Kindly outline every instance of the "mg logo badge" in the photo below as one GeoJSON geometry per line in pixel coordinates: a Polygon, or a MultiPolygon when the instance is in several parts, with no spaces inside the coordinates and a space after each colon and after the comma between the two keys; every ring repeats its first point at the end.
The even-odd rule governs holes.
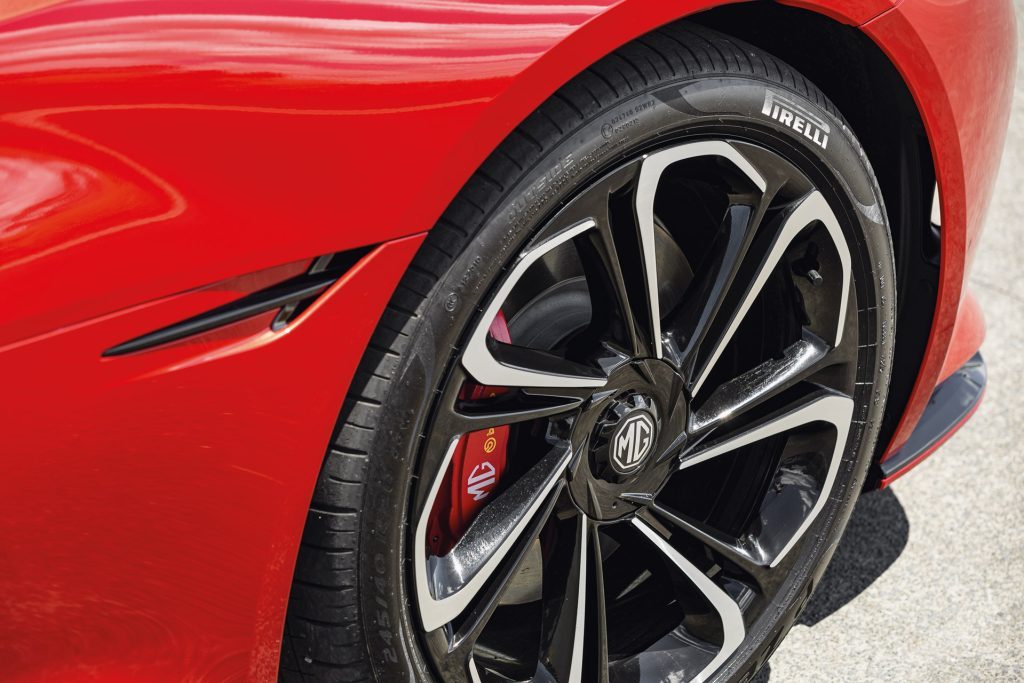
{"type": "Polygon", "coordinates": [[[653,418],[646,412],[636,412],[625,419],[613,436],[611,446],[613,467],[622,474],[629,473],[639,468],[652,449],[653,445],[654,425],[653,418]]]}

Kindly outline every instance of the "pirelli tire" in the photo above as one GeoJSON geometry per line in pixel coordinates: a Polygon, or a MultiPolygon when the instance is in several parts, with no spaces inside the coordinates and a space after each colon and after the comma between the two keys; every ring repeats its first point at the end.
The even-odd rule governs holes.
{"type": "MultiPolygon", "coordinates": [[[[799,379],[787,393],[813,380],[825,396],[844,395],[851,408],[834,473],[820,509],[778,566],[782,574],[749,620],[742,610],[742,641],[727,648],[727,627],[707,626],[708,657],[728,651],[712,668],[690,652],[679,654],[682,679],[746,681],[767,661],[813,592],[845,527],[872,454],[887,393],[895,306],[892,245],[883,202],[868,160],[843,118],[817,88],[780,60],[727,36],[683,22],[662,28],[624,46],[566,84],[506,138],[461,190],[429,235],[390,301],[350,388],[312,498],[289,602],[280,666],[281,680],[498,680],[506,669],[493,644],[467,654],[456,637],[468,612],[487,599],[487,586],[450,621],[438,628],[423,607],[445,602],[437,596],[424,597],[418,546],[415,535],[446,460],[436,433],[454,377],[473,379],[467,354],[484,315],[524,255],[543,248],[557,231],[552,226],[616,173],[643,173],[644,162],[672,149],[679,158],[697,158],[695,143],[723,144],[698,150],[738,150],[738,160],[701,158],[662,170],[657,183],[676,184],[692,221],[719,220],[732,204],[756,176],[785,188],[762,208],[763,225],[776,225],[815,192],[833,219],[814,218],[803,231],[815,233],[815,254],[785,255],[749,313],[764,323],[740,330],[767,353],[793,329],[810,330],[824,344],[812,348],[842,356],[830,368],[799,379]],[[828,346],[839,305],[844,300],[850,307],[828,346]],[[831,242],[823,230],[834,222],[831,242]],[[768,304],[778,315],[763,315],[768,304]]],[[[575,562],[589,567],[578,585],[592,586],[600,562],[589,555],[595,543],[635,548],[636,557],[685,556],[690,543],[666,517],[634,503],[622,520],[580,501],[571,488],[584,476],[605,482],[603,473],[573,461],[563,473],[550,506],[582,521],[536,532],[547,543],[574,543],[566,529],[580,528],[591,544],[575,562]]],[[[553,680],[640,680],[635,661],[643,644],[587,632],[573,641],[587,656],[542,641],[562,628],[541,615],[536,661],[512,661],[506,671],[542,671],[553,680]]],[[[670,336],[670,313],[655,309],[645,321],[640,303],[629,313],[613,313],[608,334],[622,336],[619,318],[635,320],[635,351],[621,366],[668,368],[669,345],[686,346],[684,334],[676,342],[649,329],[662,314],[670,336]]],[[[685,561],[726,595],[734,597],[744,570],[713,548],[685,561]]],[[[701,265],[672,223],[678,215],[655,216],[658,234],[670,233],[670,253],[686,260],[665,278],[682,289],[699,280],[701,265]]],[[[772,473],[727,479],[726,496],[758,495],[772,473]]],[[[653,381],[643,397],[658,405],[659,429],[671,428],[662,384],[653,381]]],[[[561,418],[571,445],[576,429],[597,401],[591,397],[574,407],[576,418],[561,418]]],[[[699,632],[683,590],[665,609],[699,632]]],[[[743,353],[729,341],[721,355],[743,372],[743,353]]],[[[577,595],[581,610],[616,610],[612,595],[599,607],[577,595]]],[[[678,295],[677,309],[702,305],[667,289],[661,299],[678,295]]],[[[687,414],[698,415],[708,404],[687,397],[687,414]]],[[[788,440],[764,460],[785,462],[788,440]]],[[[590,330],[599,316],[592,303],[582,318],[590,330]]],[[[549,351],[563,359],[573,355],[553,343],[549,351]]],[[[636,272],[663,272],[644,260],[636,272]]],[[[545,568],[559,555],[545,546],[545,568]]],[[[689,458],[685,450],[671,461],[675,467],[689,458]]],[[[626,304],[646,301],[626,292],[626,304]]],[[[573,368],[590,362],[582,351],[573,368]]],[[[733,468],[746,473],[750,458],[733,468]]],[[[604,381],[635,385],[608,375],[604,381]]],[[[449,590],[469,590],[456,580],[449,590]]]]}

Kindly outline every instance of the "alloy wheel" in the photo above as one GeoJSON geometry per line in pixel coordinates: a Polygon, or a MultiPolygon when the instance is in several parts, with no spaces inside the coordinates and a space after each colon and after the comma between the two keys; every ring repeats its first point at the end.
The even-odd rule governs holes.
{"type": "Polygon", "coordinates": [[[541,680],[560,681],[707,680],[740,648],[753,625],[783,589],[795,560],[813,539],[812,529],[831,493],[854,417],[859,332],[851,255],[844,230],[826,197],[794,163],[754,142],[720,138],[681,140],[629,161],[592,183],[545,223],[506,271],[454,359],[433,411],[411,506],[409,549],[414,618],[430,661],[444,680],[541,680]],[[448,516],[460,449],[473,435],[506,429],[506,465],[489,490],[477,489],[483,505],[440,540],[436,519],[448,516]]]}

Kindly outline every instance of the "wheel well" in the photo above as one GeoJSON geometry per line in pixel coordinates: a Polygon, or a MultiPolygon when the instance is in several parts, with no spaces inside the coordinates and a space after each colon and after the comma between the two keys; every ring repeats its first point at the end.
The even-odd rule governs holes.
{"type": "MultiPolygon", "coordinates": [[[[789,63],[818,86],[839,109],[862,144],[877,177],[883,196],[893,236],[897,284],[897,319],[892,374],[889,397],[875,453],[876,462],[885,451],[907,403],[922,362],[935,308],[939,271],[939,235],[930,218],[935,182],[930,146],[916,106],[902,78],[882,51],[862,32],[816,13],[773,3],[750,2],[724,6],[688,17],[688,21],[705,25],[763,49],[789,63]]],[[[875,466],[866,485],[873,487],[878,474],[875,466]]]]}

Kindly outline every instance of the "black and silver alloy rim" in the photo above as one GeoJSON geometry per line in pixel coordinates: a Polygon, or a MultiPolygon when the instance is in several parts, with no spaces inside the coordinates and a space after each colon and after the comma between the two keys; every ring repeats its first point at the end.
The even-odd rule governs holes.
{"type": "Polygon", "coordinates": [[[787,585],[787,578],[815,535],[808,533],[830,498],[853,422],[858,359],[858,309],[849,239],[827,197],[793,163],[760,145],[738,140],[700,138],[652,151],[590,184],[542,227],[511,265],[471,329],[435,405],[411,507],[409,548],[415,617],[426,652],[443,680],[496,681],[523,680],[578,681],[707,680],[731,657],[787,585]],[[509,428],[508,466],[497,489],[444,553],[431,552],[430,521],[452,476],[452,460],[466,435],[506,424],[509,428]],[[512,343],[498,342],[488,331],[497,316],[507,317],[512,343]],[[500,387],[487,398],[471,398],[466,386],[500,387]]]}

